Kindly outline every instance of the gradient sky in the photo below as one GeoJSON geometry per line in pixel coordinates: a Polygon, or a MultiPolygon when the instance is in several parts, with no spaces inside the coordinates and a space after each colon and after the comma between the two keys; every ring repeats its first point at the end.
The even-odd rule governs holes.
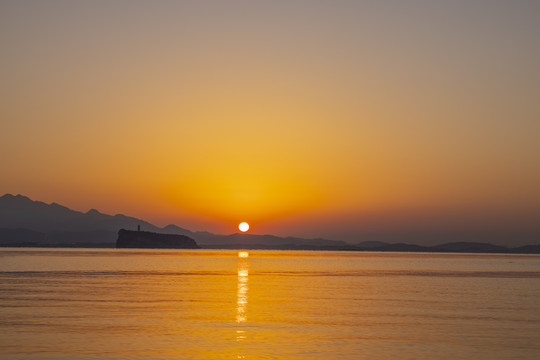
{"type": "Polygon", "coordinates": [[[173,223],[189,229],[232,234],[240,221],[249,221],[253,232],[361,241],[366,233],[436,233],[491,232],[540,235],[540,1],[126,1],[0,1],[0,135],[0,193],[24,194],[35,200],[57,202],[82,212],[94,207],[105,213],[123,213],[163,225],[173,223]]]}

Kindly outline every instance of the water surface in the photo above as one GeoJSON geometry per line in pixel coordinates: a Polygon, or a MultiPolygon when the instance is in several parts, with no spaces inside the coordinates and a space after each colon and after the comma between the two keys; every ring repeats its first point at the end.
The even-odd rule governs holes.
{"type": "Polygon", "coordinates": [[[0,359],[364,359],[539,359],[540,353],[540,255],[517,255],[275,251],[250,251],[248,258],[240,258],[237,251],[178,250],[159,250],[3,249],[0,255],[0,359]]]}

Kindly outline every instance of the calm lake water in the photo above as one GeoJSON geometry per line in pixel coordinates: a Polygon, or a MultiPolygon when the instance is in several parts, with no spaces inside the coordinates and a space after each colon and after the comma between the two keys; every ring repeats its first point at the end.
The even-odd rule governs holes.
{"type": "Polygon", "coordinates": [[[248,258],[239,257],[238,251],[176,250],[0,249],[0,359],[536,359],[540,359],[540,255],[484,255],[347,252],[251,251],[248,258]]]}

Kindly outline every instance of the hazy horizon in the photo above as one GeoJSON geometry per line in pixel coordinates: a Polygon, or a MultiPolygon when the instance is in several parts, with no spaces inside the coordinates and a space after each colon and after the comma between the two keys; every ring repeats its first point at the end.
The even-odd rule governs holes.
{"type": "Polygon", "coordinates": [[[540,89],[540,3],[535,1],[412,1],[184,1],[0,2],[1,92],[0,193],[20,194],[47,203],[55,202],[84,213],[93,208],[105,213],[130,215],[160,226],[174,224],[187,229],[233,234],[239,222],[247,220],[253,233],[350,241],[366,233],[434,235],[477,234],[507,237],[507,245],[512,246],[513,237],[540,238],[540,103],[537,99],[540,89]]]}
{"type": "MultiPolygon", "coordinates": [[[[137,221],[131,221],[130,225],[122,225],[118,224],[111,229],[111,223],[101,224],[106,227],[102,227],[93,220],[85,225],[78,220],[74,223],[66,218],[64,211],[57,213],[58,207],[50,207],[54,205],[65,207],[55,202],[50,204],[37,200],[29,198],[21,194],[7,194],[0,196],[0,200],[8,199],[7,203],[0,202],[0,211],[3,215],[0,219],[0,229],[26,229],[41,232],[74,232],[101,231],[107,233],[111,231],[115,232],[120,229],[125,229],[149,231],[164,230],[171,225],[196,233],[206,233],[207,229],[193,229],[177,223],[164,224],[155,224],[143,218],[132,217],[128,214],[108,214],[94,208],[87,210],[67,209],[85,216],[89,215],[94,216],[96,211],[100,214],[112,217],[125,216],[137,221]],[[12,204],[14,213],[10,213],[9,203],[12,204]],[[28,206],[28,202],[38,205],[38,207],[28,206]],[[43,204],[50,210],[44,211],[43,204]],[[19,201],[12,203],[14,199],[19,199],[19,201]],[[54,224],[45,226],[50,222],[54,224]]],[[[495,230],[487,231],[478,231],[451,229],[443,232],[426,228],[419,230],[413,228],[405,230],[382,229],[366,230],[352,238],[340,239],[354,245],[366,242],[380,242],[393,244],[400,243],[428,246],[433,246],[451,243],[482,243],[505,246],[511,248],[515,248],[526,245],[539,245],[538,233],[534,231],[514,233],[495,230]]],[[[260,245],[261,240],[256,237],[252,238],[248,235],[265,236],[276,236],[284,238],[295,237],[289,234],[263,233],[250,230],[246,239],[251,239],[260,245]]],[[[237,235],[243,233],[238,229],[227,233],[213,233],[219,236],[237,235]]],[[[82,241],[74,235],[68,239],[72,242],[82,241]]],[[[321,236],[308,236],[304,239],[321,239],[321,236]]],[[[205,238],[203,245],[217,241],[205,238]]],[[[328,238],[324,240],[333,241],[337,239],[328,238]]],[[[106,242],[111,239],[100,238],[106,242]]]]}

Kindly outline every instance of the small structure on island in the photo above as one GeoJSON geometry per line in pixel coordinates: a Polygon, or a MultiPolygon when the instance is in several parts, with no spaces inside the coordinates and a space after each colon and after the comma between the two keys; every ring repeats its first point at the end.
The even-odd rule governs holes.
{"type": "Polygon", "coordinates": [[[163,234],[144,231],[140,231],[140,226],[138,226],[138,231],[133,231],[122,229],[118,231],[118,238],[116,242],[116,248],[134,248],[157,249],[200,249],[195,240],[187,236],[172,234],[163,234]]]}

